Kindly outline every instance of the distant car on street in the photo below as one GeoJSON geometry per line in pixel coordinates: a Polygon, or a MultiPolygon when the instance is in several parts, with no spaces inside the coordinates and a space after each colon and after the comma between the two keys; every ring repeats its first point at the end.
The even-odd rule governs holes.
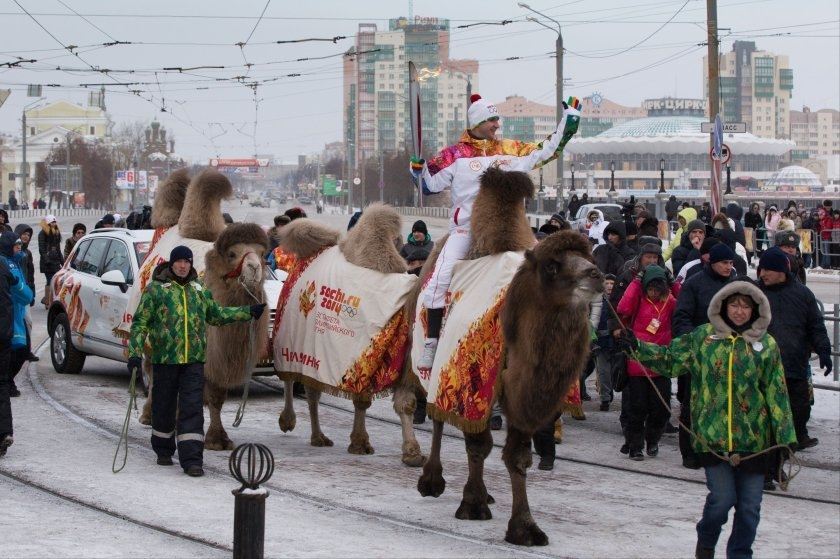
{"type": "Polygon", "coordinates": [[[298,202],[303,205],[311,205],[313,202],[311,197],[307,196],[302,196],[298,197],[298,202]]]}
{"type": "Polygon", "coordinates": [[[572,229],[586,234],[588,230],[587,223],[587,216],[593,210],[600,210],[606,221],[622,221],[623,218],[621,214],[622,204],[606,203],[593,203],[583,205],[579,208],[577,214],[571,218],[570,224],[572,229]]]}

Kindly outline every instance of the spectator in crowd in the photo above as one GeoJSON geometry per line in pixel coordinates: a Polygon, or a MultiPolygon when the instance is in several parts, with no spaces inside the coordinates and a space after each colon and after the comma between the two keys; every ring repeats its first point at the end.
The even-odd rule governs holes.
{"type": "Polygon", "coordinates": [[[291,219],[285,215],[276,215],[273,220],[274,225],[267,232],[269,240],[269,256],[275,248],[279,245],[280,240],[279,233],[283,226],[291,222],[291,219]]]}
{"type": "Polygon", "coordinates": [[[764,226],[766,234],[767,246],[771,248],[776,233],[778,230],[779,224],[781,217],[775,205],[771,205],[765,212],[764,222],[764,226]]]}
{"type": "Polygon", "coordinates": [[[5,209],[0,209],[0,233],[7,231],[12,231],[12,229],[9,222],[9,218],[8,214],[5,209]]]}
{"type": "Polygon", "coordinates": [[[704,224],[710,224],[712,219],[712,212],[711,207],[709,202],[703,202],[703,203],[699,212],[698,217],[704,224]]]}
{"type": "Polygon", "coordinates": [[[206,323],[217,326],[260,318],[266,304],[237,307],[220,307],[199,281],[192,264],[193,254],[186,245],[172,248],[168,262],[158,265],[153,274],[153,280],[142,295],[131,325],[128,367],[130,373],[141,368],[142,354],[147,341],[152,350],[151,360],[153,364],[152,425],[151,445],[157,456],[157,465],[170,466],[177,446],[180,465],[188,476],[197,477],[203,475],[203,405],[205,338],[206,323]]]}
{"type": "Polygon", "coordinates": [[[113,214],[109,213],[104,215],[102,219],[101,219],[94,225],[94,229],[109,228],[115,227],[116,220],[113,214]]]}
{"type": "Polygon", "coordinates": [[[672,221],[676,220],[679,209],[679,204],[677,200],[675,195],[671,195],[665,206],[666,218],[668,221],[672,221]]]}
{"type": "Polygon", "coordinates": [[[681,267],[677,276],[675,285],[681,287],[684,282],[698,272],[702,271],[704,265],[709,263],[709,254],[712,248],[721,242],[717,237],[709,237],[704,239],[699,249],[692,249],[688,257],[688,261],[681,267]]]}
{"type": "Polygon", "coordinates": [[[73,227],[72,234],[65,242],[64,250],[63,255],[65,260],[67,259],[78,241],[86,234],[86,226],[81,223],[76,223],[73,227]]]}
{"type": "MultiPolygon", "coordinates": [[[[289,273],[296,262],[296,256],[291,252],[285,250],[278,244],[271,252],[268,258],[269,265],[276,270],[281,270],[289,273]]],[[[291,221],[298,219],[307,217],[306,213],[299,207],[289,208],[283,215],[291,221]]],[[[299,386],[299,383],[295,383],[295,386],[299,386]]],[[[287,221],[283,219],[282,222],[287,221]]]]}
{"type": "Polygon", "coordinates": [[[408,272],[417,275],[434,248],[434,243],[428,231],[426,223],[422,220],[418,220],[413,224],[411,233],[408,236],[407,241],[400,250],[400,254],[406,261],[408,265],[408,272]]]}
{"type": "Polygon", "coordinates": [[[802,228],[802,218],[799,212],[796,208],[790,208],[787,213],[787,217],[793,224],[794,230],[798,230],[802,228]]]}
{"type": "Polygon", "coordinates": [[[791,270],[789,257],[779,246],[764,252],[758,266],[759,286],[769,302],[773,317],[768,329],[779,347],[785,378],[789,393],[798,448],[803,449],[818,445],[818,439],[809,436],[807,426],[811,409],[808,378],[811,349],[819,356],[820,365],[827,375],[832,371],[831,347],[823,317],[813,293],[796,279],[791,270]]]}
{"type": "Polygon", "coordinates": [[[562,213],[554,213],[551,217],[547,223],[550,224],[557,228],[557,231],[566,230],[572,229],[569,223],[565,218],[562,213]]]}
{"type": "Polygon", "coordinates": [[[824,206],[817,209],[817,218],[816,227],[819,234],[819,250],[820,258],[818,264],[821,267],[827,269],[831,268],[831,246],[832,240],[833,218],[828,210],[824,206]]]}
{"type": "MultiPolygon", "coordinates": [[[[665,269],[669,277],[669,284],[673,282],[673,277],[667,269],[662,255],[661,241],[656,237],[644,236],[639,239],[641,247],[637,256],[625,263],[620,274],[617,278],[616,284],[609,299],[613,307],[617,307],[627,288],[633,280],[642,276],[647,266],[655,264],[665,269]]],[[[612,330],[618,328],[618,324],[612,323],[612,330]]]]}
{"type": "Polygon", "coordinates": [[[832,268],[836,269],[840,268],[840,209],[834,209],[832,212],[831,231],[830,256],[831,254],[830,263],[832,268]]]}
{"type": "Polygon", "coordinates": [[[799,282],[805,285],[807,281],[807,276],[805,270],[805,264],[799,249],[800,243],[800,239],[799,235],[791,231],[783,231],[776,234],[775,246],[779,247],[788,257],[791,273],[799,282]]]}
{"type": "Polygon", "coordinates": [[[637,222],[639,242],[639,246],[641,246],[641,237],[654,237],[658,238],[659,234],[659,222],[655,217],[647,216],[637,222]]]}
{"type": "Polygon", "coordinates": [[[574,219],[577,214],[578,210],[582,204],[577,195],[578,194],[573,194],[568,204],[568,211],[569,219],[574,219]]]}
{"type": "Polygon", "coordinates": [[[597,247],[593,252],[593,258],[596,265],[604,274],[611,274],[616,275],[620,274],[624,264],[635,256],[635,252],[627,246],[625,225],[623,221],[615,221],[608,224],[603,233],[603,239],[607,242],[597,247]]]}
{"type": "Polygon", "coordinates": [[[604,232],[609,223],[604,220],[603,214],[600,210],[594,209],[588,212],[585,228],[587,231],[590,242],[594,245],[600,245],[605,243],[604,232]]]}
{"type": "Polygon", "coordinates": [[[814,268],[817,264],[814,255],[814,250],[819,246],[818,223],[817,214],[816,210],[810,211],[804,208],[801,212],[803,237],[801,245],[802,249],[802,256],[806,268],[814,268]]]}
{"type": "Polygon", "coordinates": [[[691,375],[692,423],[698,435],[692,444],[698,463],[704,467],[709,491],[697,530],[696,558],[711,559],[723,526],[727,521],[730,508],[735,507],[732,531],[727,544],[727,558],[752,557],[752,548],[759,521],[764,475],[767,465],[767,454],[758,454],[775,445],[790,445],[796,440],[787,388],[785,384],[778,345],[766,329],[771,321],[770,304],[760,289],[748,281],[737,281],[725,286],[710,301],[707,316],[708,323],[676,338],[667,346],[638,342],[632,334],[621,340],[621,348],[657,373],[671,377],[691,375]],[[741,458],[737,463],[730,462],[729,456],[735,454],[741,458]]]}
{"type": "Polygon", "coordinates": [[[735,255],[733,261],[735,270],[739,276],[747,276],[747,264],[745,259],[746,255],[745,249],[736,240],[734,230],[727,228],[723,228],[715,232],[716,237],[724,244],[732,250],[735,255]]]}
{"type": "MultiPolygon", "coordinates": [[[[658,443],[671,413],[663,402],[670,399],[671,382],[669,378],[662,377],[635,361],[629,360],[627,364],[628,381],[622,397],[628,400],[626,405],[627,417],[625,438],[630,460],[642,460],[645,445],[648,456],[658,456],[658,443]]],[[[626,325],[638,339],[660,345],[668,345],[671,340],[671,319],[677,302],[671,294],[667,271],[654,263],[645,268],[644,272],[633,280],[618,305],[617,312],[624,319],[626,325]]]]}
{"type": "Polygon", "coordinates": [[[32,254],[29,248],[33,233],[33,229],[27,225],[23,224],[19,224],[15,229],[15,233],[19,238],[21,242],[21,251],[23,255],[23,259],[20,265],[23,270],[27,284],[35,294],[35,279],[34,262],[32,254]]]}
{"type": "MultiPolygon", "coordinates": [[[[616,284],[616,277],[611,274],[606,274],[604,282],[604,292],[594,299],[591,306],[590,321],[595,331],[596,337],[592,350],[599,388],[600,406],[600,411],[608,411],[613,398],[612,377],[614,346],[610,326],[612,319],[609,302],[616,284]]],[[[582,397],[585,389],[585,376],[580,381],[582,397]]]]}
{"type": "Polygon", "coordinates": [[[679,228],[675,231],[674,236],[670,244],[663,252],[663,257],[666,262],[671,259],[673,251],[681,244],[682,236],[685,231],[687,224],[697,219],[697,211],[690,207],[686,207],[679,211],[677,218],[679,228]]]}
{"type": "MultiPolygon", "coordinates": [[[[725,212],[726,216],[731,219],[731,224],[733,225],[736,236],[736,241],[744,247],[747,246],[745,235],[744,226],[742,222],[743,211],[740,205],[735,202],[731,202],[726,205],[725,212]]],[[[746,254],[744,256],[745,260],[749,259],[746,254]]]]}
{"type": "Polygon", "coordinates": [[[672,267],[674,274],[678,275],[682,267],[688,262],[690,254],[692,250],[698,250],[706,236],[706,226],[700,219],[695,219],[686,226],[679,245],[673,250],[672,257],[672,267]]]}
{"type": "MultiPolygon", "coordinates": [[[[672,334],[674,338],[690,333],[697,327],[707,323],[709,319],[707,312],[712,299],[717,292],[736,278],[733,268],[734,252],[721,243],[717,243],[710,251],[709,264],[703,265],[702,273],[698,273],[685,281],[677,298],[677,304],[672,321],[672,334]]],[[[691,427],[691,414],[689,392],[691,384],[691,374],[679,377],[677,396],[681,404],[680,420],[689,428],[691,427]]],[[[694,469],[701,467],[690,443],[689,433],[685,429],[681,429],[679,435],[679,444],[684,467],[694,469]]]]}
{"type": "Polygon", "coordinates": [[[41,301],[47,309],[52,300],[52,292],[51,281],[54,274],[58,272],[64,262],[61,250],[61,235],[57,221],[54,215],[47,215],[40,223],[41,230],[38,235],[38,244],[40,260],[39,266],[40,272],[44,274],[46,281],[45,294],[41,301]]]}
{"type": "Polygon", "coordinates": [[[21,264],[24,256],[21,252],[22,244],[18,236],[14,232],[6,231],[0,235],[0,303],[3,307],[0,311],[0,456],[4,455],[13,441],[12,413],[9,398],[20,394],[13,381],[14,376],[20,369],[30,352],[28,331],[25,321],[26,310],[35,296],[28,285],[21,264]]]}
{"type": "Polygon", "coordinates": [[[763,241],[760,241],[763,237],[764,220],[761,216],[759,204],[754,202],[750,206],[749,210],[744,217],[744,227],[752,230],[753,243],[752,244],[753,250],[748,252],[748,263],[752,264],[753,255],[757,253],[759,257],[762,251],[763,241]]]}

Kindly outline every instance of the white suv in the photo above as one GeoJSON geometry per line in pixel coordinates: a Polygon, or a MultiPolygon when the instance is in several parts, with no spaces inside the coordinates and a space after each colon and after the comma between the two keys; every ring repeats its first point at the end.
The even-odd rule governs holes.
{"type": "MultiPolygon", "coordinates": [[[[81,372],[88,354],[126,362],[128,341],[124,334],[119,332],[119,327],[127,321],[126,313],[129,297],[129,288],[139,276],[140,267],[149,251],[155,230],[133,230],[113,228],[105,228],[92,231],[78,241],[61,269],[52,280],[53,297],[48,314],[48,329],[50,336],[52,364],[59,374],[76,374],[81,372]]],[[[272,272],[268,271],[265,286],[271,312],[270,327],[272,326],[275,307],[283,282],[272,272]]],[[[271,361],[258,363],[258,367],[271,367],[271,361]]]]}

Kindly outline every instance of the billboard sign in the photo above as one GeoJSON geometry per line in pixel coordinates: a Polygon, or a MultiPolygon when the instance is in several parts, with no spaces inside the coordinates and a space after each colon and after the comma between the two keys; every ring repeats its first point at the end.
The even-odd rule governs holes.
{"type": "Polygon", "coordinates": [[[331,196],[338,195],[339,193],[337,181],[334,176],[328,175],[322,176],[322,192],[324,195],[331,196]]]}
{"type": "Polygon", "coordinates": [[[209,161],[209,165],[216,168],[221,167],[243,167],[247,168],[256,167],[267,167],[269,164],[269,159],[265,158],[211,158],[209,161]]]}

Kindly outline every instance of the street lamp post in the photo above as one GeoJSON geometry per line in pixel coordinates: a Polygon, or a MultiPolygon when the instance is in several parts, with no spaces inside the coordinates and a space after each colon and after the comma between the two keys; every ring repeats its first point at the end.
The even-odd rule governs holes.
{"type": "Polygon", "coordinates": [[[576,189],[575,186],[575,168],[574,163],[570,163],[571,181],[570,194],[574,193],[576,189]]]}
{"type": "MultiPolygon", "coordinates": [[[[563,112],[562,97],[563,99],[563,40],[560,22],[539,11],[534,9],[524,2],[519,2],[518,6],[553,22],[557,26],[556,30],[557,36],[555,45],[556,53],[556,120],[558,124],[561,121],[563,112]]],[[[557,159],[557,169],[558,191],[556,202],[556,208],[558,212],[562,211],[564,202],[563,193],[563,154],[561,153],[557,159]]],[[[529,16],[526,19],[549,29],[555,31],[552,27],[535,18],[529,16]]]]}
{"type": "Polygon", "coordinates": [[[610,165],[610,188],[607,195],[612,203],[617,195],[614,184],[615,170],[615,162],[611,160],[610,165]]]}
{"type": "Polygon", "coordinates": [[[664,206],[665,200],[668,196],[664,186],[664,182],[665,162],[664,158],[660,158],[660,184],[659,189],[656,195],[657,204],[656,205],[656,216],[658,220],[662,220],[666,218],[664,210],[664,206]]]}
{"type": "Polygon", "coordinates": [[[727,163],[726,166],[726,189],[724,195],[732,195],[731,186],[731,167],[729,163],[727,163]]]}

